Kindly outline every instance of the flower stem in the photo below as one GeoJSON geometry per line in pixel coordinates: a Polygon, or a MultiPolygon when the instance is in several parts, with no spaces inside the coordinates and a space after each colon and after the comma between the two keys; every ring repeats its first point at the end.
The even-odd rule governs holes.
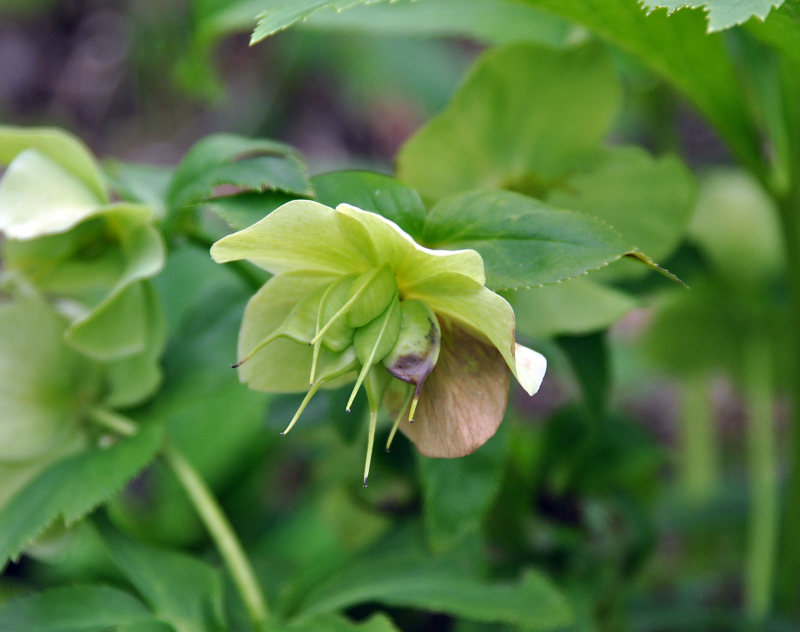
{"type": "Polygon", "coordinates": [[[707,379],[703,377],[688,378],[685,384],[682,399],[681,437],[682,445],[680,472],[684,491],[692,503],[706,503],[718,485],[719,461],[715,433],[713,411],[711,410],[707,379]]]}
{"type": "MultiPolygon", "coordinates": [[[[164,460],[177,477],[211,536],[233,580],[255,629],[263,630],[263,623],[268,619],[268,609],[263,593],[250,563],[230,523],[216,499],[197,471],[185,457],[171,443],[166,443],[161,453],[164,460]]],[[[92,421],[123,436],[131,436],[137,433],[139,428],[135,422],[117,413],[104,408],[93,408],[90,413],[92,421]]]]}

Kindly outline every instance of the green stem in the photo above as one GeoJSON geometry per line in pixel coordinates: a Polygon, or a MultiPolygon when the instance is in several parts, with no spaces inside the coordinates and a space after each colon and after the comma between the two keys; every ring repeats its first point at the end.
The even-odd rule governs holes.
{"type": "Polygon", "coordinates": [[[784,247],[787,260],[786,273],[788,295],[787,326],[784,332],[784,341],[789,357],[787,381],[791,414],[787,439],[787,459],[788,477],[781,528],[781,548],[777,590],[778,605],[783,612],[790,615],[798,611],[797,588],[797,579],[800,572],[800,361],[800,330],[797,325],[800,321],[800,181],[795,186],[795,192],[780,203],[779,208],[784,240],[784,247]]]}
{"type": "Polygon", "coordinates": [[[681,423],[682,447],[680,470],[683,488],[688,498],[693,502],[701,503],[708,500],[718,483],[719,460],[714,429],[714,420],[710,405],[707,380],[703,376],[687,380],[683,394],[683,406],[681,423]]]}
{"type": "MultiPolygon", "coordinates": [[[[193,466],[175,447],[168,443],[162,448],[162,457],[175,474],[204,523],[229,571],[255,629],[261,630],[268,617],[268,608],[256,576],[233,529],[218,502],[207,485],[193,466]]],[[[125,417],[105,408],[94,408],[89,415],[95,423],[124,436],[131,436],[138,432],[138,424],[125,417]]]]}
{"type": "Polygon", "coordinates": [[[750,493],[749,528],[747,554],[745,565],[745,605],[748,616],[753,623],[761,623],[767,618],[771,607],[776,556],[778,513],[778,491],[772,379],[772,356],[768,340],[758,338],[750,341],[744,352],[744,388],[748,409],[747,444],[750,478],[750,493]]]}

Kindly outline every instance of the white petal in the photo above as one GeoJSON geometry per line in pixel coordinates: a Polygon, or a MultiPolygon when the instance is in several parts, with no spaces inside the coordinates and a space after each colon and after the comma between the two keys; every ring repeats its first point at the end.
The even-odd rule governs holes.
{"type": "Polygon", "coordinates": [[[515,347],[516,377],[520,384],[527,393],[532,396],[538,391],[545,375],[547,364],[546,358],[541,354],[531,349],[517,343],[515,347]]]}

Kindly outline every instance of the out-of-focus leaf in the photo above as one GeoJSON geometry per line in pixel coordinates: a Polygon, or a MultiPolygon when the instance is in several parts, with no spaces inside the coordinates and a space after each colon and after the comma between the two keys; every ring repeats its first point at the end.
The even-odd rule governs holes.
{"type": "Polygon", "coordinates": [[[726,29],[741,24],[754,16],[763,21],[773,8],[778,8],[783,4],[783,0],[705,0],[701,1],[683,0],[644,0],[641,7],[649,12],[657,8],[664,8],[670,12],[689,7],[694,8],[704,8],[708,18],[708,31],[712,32],[726,29]]]}
{"type": "Polygon", "coordinates": [[[78,585],[69,587],[53,588],[28,596],[19,598],[0,607],[0,632],[97,632],[125,625],[148,623],[153,620],[153,614],[136,598],[127,592],[106,585],[78,585]]]}
{"type": "Polygon", "coordinates": [[[416,239],[421,238],[426,216],[426,210],[417,192],[395,178],[378,173],[363,171],[336,171],[312,177],[312,184],[316,193],[315,199],[325,205],[335,207],[341,203],[348,203],[361,209],[377,213],[394,222],[416,239]]]}
{"type": "MultiPolygon", "coordinates": [[[[378,612],[367,619],[355,622],[341,615],[335,614],[323,614],[303,623],[283,625],[277,628],[278,632],[400,632],[388,616],[378,612]]],[[[264,632],[270,632],[274,629],[272,625],[265,627],[264,632]]]]}
{"type": "Polygon", "coordinates": [[[397,548],[387,543],[386,550],[374,551],[352,561],[313,590],[305,594],[294,618],[298,622],[304,622],[322,613],[332,612],[362,603],[377,602],[393,606],[414,608],[446,613],[455,616],[487,622],[504,622],[539,626],[542,630],[555,628],[569,623],[571,616],[570,609],[562,596],[544,577],[533,571],[528,570],[518,582],[492,582],[477,577],[452,558],[431,556],[416,548],[401,546],[397,548]]]}
{"type": "MultiPolygon", "coordinates": [[[[175,170],[167,195],[167,201],[169,209],[176,210],[201,200],[220,195],[216,188],[221,186],[232,187],[236,192],[276,190],[306,196],[312,193],[305,164],[297,151],[287,145],[267,139],[253,139],[225,134],[216,134],[202,139],[189,150],[175,170]]],[[[225,190],[221,195],[229,195],[231,191],[225,190]]]]}
{"type": "Polygon", "coordinates": [[[638,301],[626,293],[603,284],[579,277],[560,284],[506,293],[505,295],[515,310],[517,334],[534,339],[546,338],[558,335],[578,335],[600,330],[610,325],[639,305],[638,301]]]}
{"type": "Polygon", "coordinates": [[[685,9],[669,16],[662,9],[647,16],[638,3],[627,0],[525,0],[527,4],[583,25],[595,31],[601,36],[637,57],[654,71],[668,80],[689,97],[716,128],[744,164],[758,172],[761,168],[761,152],[759,136],[748,112],[736,69],[728,53],[723,34],[706,34],[704,12],[696,9],[685,9]]]}
{"type": "Polygon", "coordinates": [[[116,531],[108,525],[102,525],[101,530],[102,536],[115,563],[160,619],[169,624],[178,632],[212,632],[223,628],[223,584],[221,574],[211,566],[194,557],[171,550],[155,548],[129,538],[116,531]]]}
{"type": "Polygon", "coordinates": [[[608,398],[609,380],[609,365],[608,350],[604,331],[580,336],[562,336],[557,339],[559,345],[565,352],[568,357],[580,385],[584,400],[588,410],[591,414],[598,418],[605,413],[608,398]]]}
{"type": "Polygon", "coordinates": [[[425,524],[429,542],[433,551],[443,551],[458,543],[465,534],[478,527],[499,491],[508,453],[508,441],[502,425],[493,438],[473,454],[457,459],[436,459],[419,457],[418,462],[423,491],[425,524]]]}
{"type": "Polygon", "coordinates": [[[206,203],[205,207],[211,212],[223,220],[229,227],[235,231],[244,229],[258,221],[283,204],[297,198],[299,196],[270,191],[262,193],[249,192],[240,194],[216,198],[206,203]]]}
{"type": "Polygon", "coordinates": [[[114,160],[104,160],[103,165],[105,174],[109,181],[111,189],[124,200],[149,206],[154,212],[154,219],[161,220],[166,216],[166,195],[172,175],[172,168],[114,160]]]}
{"type": "Polygon", "coordinates": [[[161,445],[163,432],[160,426],[153,425],[142,428],[137,435],[120,441],[111,447],[84,452],[57,462],[43,472],[11,499],[0,514],[0,565],[5,565],[9,559],[17,556],[26,545],[59,517],[68,525],[76,521],[113,495],[153,459],[161,445]]]}
{"type": "Polygon", "coordinates": [[[785,0],[778,9],[771,12],[767,20],[763,22],[751,21],[747,26],[750,31],[766,42],[774,46],[785,56],[798,66],[800,66],[800,48],[796,45],[800,37],[800,0],[785,0]]]}
{"type": "Polygon", "coordinates": [[[424,244],[434,248],[477,250],[483,258],[486,271],[486,286],[493,290],[528,288],[558,282],[604,266],[634,251],[633,246],[610,226],[592,217],[578,212],[558,210],[532,198],[507,191],[473,191],[445,198],[430,211],[426,224],[424,244]]]}

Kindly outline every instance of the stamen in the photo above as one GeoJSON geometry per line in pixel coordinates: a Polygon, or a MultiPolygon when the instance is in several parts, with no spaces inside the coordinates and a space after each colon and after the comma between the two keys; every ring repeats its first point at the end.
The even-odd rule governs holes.
{"type": "Polygon", "coordinates": [[[384,321],[378,335],[367,359],[364,363],[358,377],[355,385],[346,406],[346,411],[349,412],[356,395],[369,371],[375,363],[375,356],[377,351],[386,332],[388,326],[391,321],[391,317],[399,302],[393,301],[385,314],[384,321]]]}
{"type": "Polygon", "coordinates": [[[399,426],[400,422],[403,418],[406,411],[410,403],[415,389],[409,389],[403,404],[398,413],[395,420],[386,443],[385,449],[387,453],[390,452],[390,447],[392,443],[399,426]]]}
{"type": "Polygon", "coordinates": [[[367,487],[369,473],[371,462],[374,440],[376,429],[378,412],[378,408],[370,411],[368,441],[367,450],[364,473],[363,487],[367,487]]]}
{"type": "Polygon", "coordinates": [[[377,275],[381,268],[375,268],[372,273],[363,283],[358,289],[345,303],[331,318],[324,326],[321,330],[319,330],[309,344],[314,344],[321,339],[330,327],[354,304],[377,275]]]}
{"type": "Polygon", "coordinates": [[[284,437],[294,426],[297,422],[303,411],[319,388],[326,379],[321,379],[313,384],[304,398],[294,416],[284,431],[279,434],[284,437]]]}

